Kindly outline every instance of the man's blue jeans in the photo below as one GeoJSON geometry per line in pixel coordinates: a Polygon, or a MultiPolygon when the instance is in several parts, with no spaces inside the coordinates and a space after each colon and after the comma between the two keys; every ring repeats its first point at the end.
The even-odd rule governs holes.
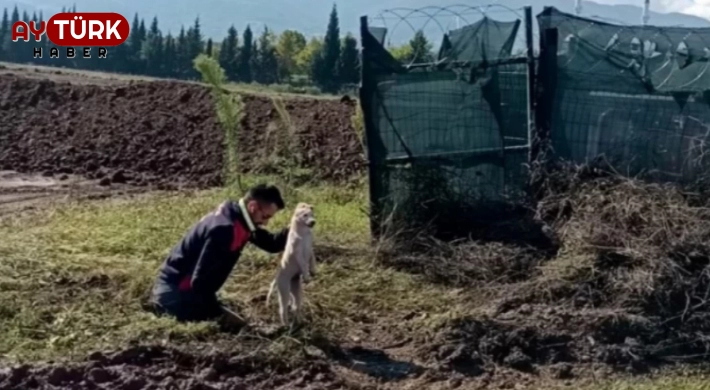
{"type": "Polygon", "coordinates": [[[157,313],[175,317],[179,321],[207,321],[216,319],[222,315],[223,313],[221,304],[215,295],[207,296],[198,295],[190,291],[180,291],[177,286],[171,286],[164,284],[157,284],[152,291],[151,301],[157,313]]]}

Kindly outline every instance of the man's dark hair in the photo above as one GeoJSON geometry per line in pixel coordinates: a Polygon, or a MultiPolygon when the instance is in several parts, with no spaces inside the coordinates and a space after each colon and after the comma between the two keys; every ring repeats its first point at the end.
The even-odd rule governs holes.
{"type": "Polygon", "coordinates": [[[245,197],[245,201],[255,200],[259,202],[272,204],[276,205],[279,210],[285,209],[285,203],[278,188],[273,185],[259,184],[249,189],[245,197]]]}

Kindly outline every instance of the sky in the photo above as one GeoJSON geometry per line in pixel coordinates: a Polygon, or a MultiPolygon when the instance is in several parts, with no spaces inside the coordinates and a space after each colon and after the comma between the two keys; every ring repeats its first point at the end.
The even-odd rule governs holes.
{"type": "MultiPolygon", "coordinates": [[[[698,16],[710,19],[710,0],[651,0],[650,4],[651,10],[658,12],[679,12],[698,16]]],[[[596,2],[606,4],[630,4],[639,6],[643,6],[643,0],[595,0],[596,2]]]]}

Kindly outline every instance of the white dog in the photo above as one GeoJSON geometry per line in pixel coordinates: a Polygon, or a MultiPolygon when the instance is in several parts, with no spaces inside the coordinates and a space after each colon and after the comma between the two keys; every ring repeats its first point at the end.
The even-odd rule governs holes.
{"type": "Polygon", "coordinates": [[[315,274],[315,258],[313,250],[313,234],[312,229],[316,222],[312,206],[304,203],[299,203],[292,217],[286,246],[276,275],[270,286],[266,302],[268,303],[275,287],[277,291],[279,302],[279,311],[281,322],[285,327],[288,323],[288,310],[291,302],[297,319],[302,305],[302,283],[309,283],[315,274]]]}

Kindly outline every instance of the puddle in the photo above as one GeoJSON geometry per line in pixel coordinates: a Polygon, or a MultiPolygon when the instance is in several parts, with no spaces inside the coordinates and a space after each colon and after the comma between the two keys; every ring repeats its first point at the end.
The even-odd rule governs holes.
{"type": "MultiPolygon", "coordinates": [[[[80,176],[66,175],[60,179],[44,176],[40,174],[27,174],[9,170],[0,170],[0,217],[18,213],[26,210],[37,209],[50,202],[63,201],[68,199],[89,198],[93,196],[110,196],[133,191],[127,187],[101,187],[94,181],[88,180],[80,176]]],[[[134,192],[144,191],[141,189],[134,192]]]]}
{"type": "Polygon", "coordinates": [[[31,175],[23,174],[13,171],[0,171],[0,188],[7,189],[29,187],[38,187],[43,188],[57,186],[61,183],[51,178],[40,176],[42,175],[31,175]]]}
{"type": "Polygon", "coordinates": [[[397,380],[402,379],[422,371],[421,367],[409,362],[395,360],[391,358],[383,351],[359,347],[355,347],[346,351],[349,358],[349,368],[370,376],[386,380],[397,380]]]}

